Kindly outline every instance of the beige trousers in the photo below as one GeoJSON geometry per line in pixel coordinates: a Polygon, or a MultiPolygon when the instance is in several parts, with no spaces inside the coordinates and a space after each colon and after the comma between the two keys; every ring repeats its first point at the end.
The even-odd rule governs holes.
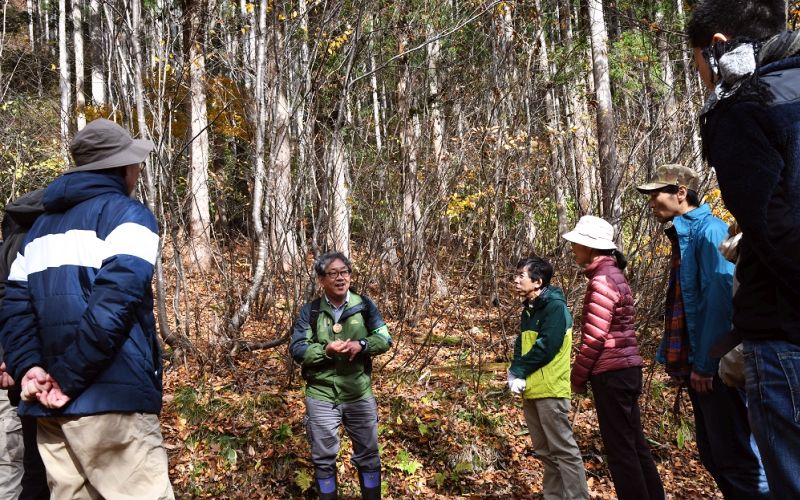
{"type": "Polygon", "coordinates": [[[173,499],[174,495],[168,475],[168,462],[157,414],[138,414],[112,413],[92,416],[44,418],[38,419],[37,443],[47,471],[48,482],[53,499],[161,499],[173,499]]]}

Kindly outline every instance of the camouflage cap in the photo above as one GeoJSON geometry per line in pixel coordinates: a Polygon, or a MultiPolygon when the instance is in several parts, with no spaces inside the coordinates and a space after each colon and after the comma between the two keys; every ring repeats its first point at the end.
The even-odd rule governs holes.
{"type": "Polygon", "coordinates": [[[667,164],[659,167],[654,176],[648,183],[636,187],[638,191],[645,194],[662,188],[669,185],[684,186],[688,189],[698,193],[699,186],[699,179],[696,173],[691,169],[679,164],[667,164]]]}

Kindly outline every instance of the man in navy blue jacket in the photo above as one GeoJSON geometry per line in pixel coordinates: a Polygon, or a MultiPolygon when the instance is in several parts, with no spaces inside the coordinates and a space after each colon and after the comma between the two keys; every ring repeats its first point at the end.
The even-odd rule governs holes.
{"type": "Polygon", "coordinates": [[[762,457],[771,493],[774,498],[800,498],[800,401],[796,398],[800,387],[800,238],[800,33],[786,32],[786,0],[703,0],[696,6],[687,30],[701,77],[711,92],[701,114],[703,146],[706,157],[716,172],[724,202],[739,224],[743,233],[736,273],[740,284],[734,298],[733,331],[743,342],[749,420],[762,457]]]}
{"type": "Polygon", "coordinates": [[[8,371],[21,387],[20,415],[38,417],[38,442],[54,498],[174,498],[168,474],[168,464],[158,419],[162,396],[162,360],[153,317],[152,275],[158,248],[158,231],[155,217],[143,204],[131,198],[144,160],[153,148],[152,141],[132,139],[128,132],[109,120],[95,120],[75,135],[70,148],[75,165],[46,187],[43,199],[45,213],[36,220],[10,270],[5,299],[0,310],[0,335],[8,371]]]}

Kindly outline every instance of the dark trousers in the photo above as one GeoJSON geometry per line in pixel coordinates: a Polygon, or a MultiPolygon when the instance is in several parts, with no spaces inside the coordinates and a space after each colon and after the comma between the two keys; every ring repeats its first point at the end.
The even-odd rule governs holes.
{"type": "Polygon", "coordinates": [[[754,500],[771,498],[766,476],[760,458],[759,451],[751,437],[745,398],[739,389],[726,386],[716,373],[713,380],[713,388],[710,393],[699,394],[690,387],[688,391],[694,411],[696,439],[701,462],[713,477],[726,500],[754,500]]]}
{"type": "Polygon", "coordinates": [[[622,500],[632,499],[639,500],[654,499],[663,500],[665,495],[662,483],[642,430],[638,400],[642,389],[642,371],[639,366],[592,375],[590,381],[605,451],[618,498],[622,500]]]}
{"type": "Polygon", "coordinates": [[[23,458],[24,470],[22,481],[22,492],[19,498],[21,500],[45,500],[50,498],[50,493],[47,480],[45,467],[38,450],[37,443],[37,422],[35,418],[24,416],[21,419],[23,433],[24,447],[24,454],[23,458]]]}

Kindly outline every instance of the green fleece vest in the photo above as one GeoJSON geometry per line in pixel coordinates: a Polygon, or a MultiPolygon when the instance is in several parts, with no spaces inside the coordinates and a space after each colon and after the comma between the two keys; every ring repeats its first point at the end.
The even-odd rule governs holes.
{"type": "MultiPolygon", "coordinates": [[[[522,397],[528,399],[557,398],[571,398],[570,373],[570,354],[572,342],[572,328],[567,328],[561,347],[552,361],[540,369],[530,374],[526,379],[526,388],[522,397]]],[[[521,332],[521,355],[526,354],[535,343],[538,335],[536,331],[528,331],[521,332]]]]}

